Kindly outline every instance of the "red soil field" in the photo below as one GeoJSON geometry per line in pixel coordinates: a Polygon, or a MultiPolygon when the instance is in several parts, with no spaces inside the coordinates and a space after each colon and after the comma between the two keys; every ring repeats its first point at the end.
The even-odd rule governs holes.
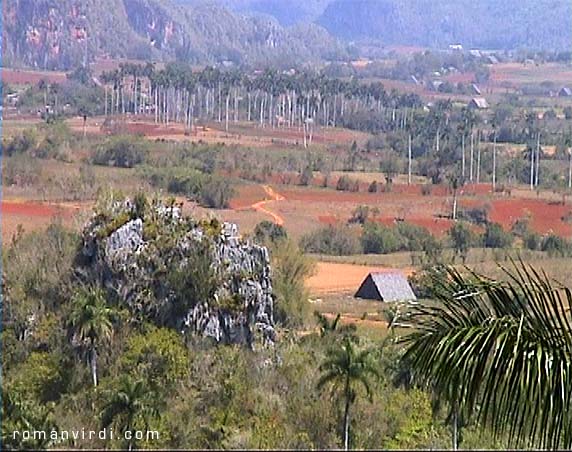
{"type": "Polygon", "coordinates": [[[242,185],[236,188],[236,194],[234,198],[229,202],[229,207],[235,210],[239,210],[251,208],[253,204],[263,200],[268,197],[262,186],[258,185],[242,185]]]}
{"type": "Polygon", "coordinates": [[[184,130],[180,127],[167,127],[160,125],[156,125],[152,123],[134,122],[127,122],[122,125],[123,131],[130,134],[143,135],[148,137],[170,135],[184,135],[184,130]]]}
{"type": "Polygon", "coordinates": [[[11,84],[22,84],[35,85],[42,79],[50,83],[63,83],[66,79],[66,74],[61,72],[48,72],[30,71],[11,69],[2,69],[1,74],[2,83],[11,84]]]}
{"type": "Polygon", "coordinates": [[[572,206],[552,203],[540,200],[508,199],[504,200],[496,200],[491,203],[492,207],[489,216],[491,221],[500,223],[505,229],[509,229],[517,219],[527,216],[531,216],[531,225],[532,229],[539,233],[544,234],[552,232],[556,234],[568,237],[572,236],[572,223],[566,223],[562,218],[568,215],[572,215],[572,206]]]}
{"type": "Polygon", "coordinates": [[[398,272],[408,276],[413,272],[411,268],[397,270],[390,268],[378,266],[367,266],[339,263],[317,262],[315,274],[306,280],[306,286],[313,295],[323,295],[331,293],[355,292],[365,277],[371,272],[398,272]]]}
{"type": "Polygon", "coordinates": [[[76,210],[72,208],[58,205],[30,202],[23,202],[4,200],[1,205],[1,216],[11,215],[15,215],[35,217],[46,217],[59,216],[71,218],[76,210]]]}
{"type": "Polygon", "coordinates": [[[27,202],[12,200],[4,200],[1,204],[0,218],[2,225],[2,237],[5,241],[10,239],[17,230],[20,225],[27,231],[39,229],[48,226],[51,221],[56,218],[60,218],[65,222],[69,224],[75,214],[81,208],[67,205],[49,204],[38,202],[27,202]]]}

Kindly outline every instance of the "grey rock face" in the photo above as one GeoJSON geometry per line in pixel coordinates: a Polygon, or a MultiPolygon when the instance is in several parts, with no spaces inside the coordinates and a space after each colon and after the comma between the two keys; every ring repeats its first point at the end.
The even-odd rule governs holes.
{"type": "MultiPolygon", "coordinates": [[[[244,242],[239,235],[237,225],[229,223],[220,224],[219,232],[205,229],[201,224],[182,217],[179,208],[161,206],[154,206],[155,212],[153,226],[148,225],[140,218],[132,219],[103,238],[99,232],[103,226],[94,220],[85,227],[83,254],[88,259],[87,268],[81,271],[90,275],[124,302],[129,309],[148,320],[161,318],[152,310],[174,312],[180,317],[170,322],[186,334],[191,333],[211,338],[220,343],[238,343],[253,347],[257,344],[268,345],[275,341],[273,310],[273,296],[269,255],[267,248],[244,242]],[[183,299],[169,284],[169,273],[178,271],[190,262],[197,251],[196,243],[207,243],[209,251],[210,268],[217,276],[218,284],[211,299],[183,299]],[[156,235],[149,238],[144,233],[145,227],[154,228],[156,235]],[[176,239],[170,241],[164,238],[170,234],[176,239]],[[144,295],[152,292],[151,302],[144,295]],[[166,252],[164,242],[170,243],[166,252]],[[157,272],[158,267],[166,270],[157,272]]],[[[133,213],[134,206],[127,202],[114,210],[117,214],[133,213]]]]}
{"type": "Polygon", "coordinates": [[[143,222],[139,217],[137,219],[130,221],[113,232],[105,242],[105,246],[106,256],[111,260],[115,261],[119,260],[124,262],[128,259],[130,255],[136,253],[143,244],[143,222]]]}

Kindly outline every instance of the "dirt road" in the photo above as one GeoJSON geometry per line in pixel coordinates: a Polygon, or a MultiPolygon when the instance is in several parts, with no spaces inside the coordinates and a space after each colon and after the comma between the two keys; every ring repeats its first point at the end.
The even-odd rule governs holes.
{"type": "Polygon", "coordinates": [[[251,208],[255,210],[263,213],[270,216],[276,224],[282,226],[284,223],[284,218],[278,214],[264,207],[268,204],[272,202],[285,200],[284,196],[280,195],[281,194],[275,192],[271,187],[267,185],[263,185],[264,192],[272,199],[268,200],[260,201],[251,205],[251,208]]]}

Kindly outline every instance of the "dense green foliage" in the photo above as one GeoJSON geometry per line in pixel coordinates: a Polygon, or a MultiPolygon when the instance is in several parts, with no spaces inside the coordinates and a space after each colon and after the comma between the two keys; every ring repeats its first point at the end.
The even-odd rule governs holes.
{"type": "Polygon", "coordinates": [[[570,402],[572,358],[571,353],[571,324],[572,292],[527,266],[522,264],[507,272],[507,281],[500,282],[475,274],[463,275],[452,269],[436,278],[433,287],[433,294],[438,303],[416,305],[401,322],[412,329],[404,338],[408,348],[403,356],[403,363],[412,368],[416,377],[433,390],[439,399],[448,401],[453,408],[454,419],[475,417],[490,427],[495,435],[508,433],[513,447],[570,448],[572,444],[570,402]]]}
{"type": "MultiPolygon", "coordinates": [[[[340,327],[322,319],[319,330],[314,331],[312,321],[303,314],[308,307],[302,281],[310,268],[305,258],[290,243],[278,238],[272,251],[277,320],[288,328],[273,348],[254,351],[234,346],[214,346],[211,342],[182,334],[167,324],[159,325],[151,309],[140,315],[100,291],[81,285],[77,279],[78,237],[55,224],[46,231],[22,235],[4,249],[4,327],[2,333],[3,359],[3,445],[7,448],[85,447],[241,448],[336,448],[342,444],[344,402],[317,389],[322,374],[318,366],[335,356],[329,350],[339,347],[345,336],[359,340],[355,328],[340,327]],[[129,429],[152,430],[158,435],[140,441],[117,434],[112,440],[52,438],[49,432],[78,429],[95,430],[107,426],[119,433],[129,429]],[[13,430],[46,430],[46,438],[13,436],[13,430]],[[95,348],[97,352],[97,387],[86,364],[95,348]],[[299,328],[309,328],[309,334],[298,335],[299,328]]],[[[433,417],[428,393],[394,386],[396,350],[388,341],[383,345],[363,338],[356,349],[371,349],[370,401],[352,397],[348,443],[357,448],[443,447],[448,435],[441,416],[433,417]]],[[[183,273],[198,276],[205,258],[198,253],[183,273]]],[[[173,275],[172,282],[191,299],[194,288],[173,275]]],[[[149,216],[148,204],[140,196],[134,201],[139,215],[149,216]]],[[[474,431],[466,436],[466,444],[480,444],[474,431]]],[[[154,251],[163,254],[169,245],[165,244],[154,251]]],[[[101,209],[102,221],[108,215],[101,209]]],[[[172,269],[178,268],[171,257],[172,269]]]]}

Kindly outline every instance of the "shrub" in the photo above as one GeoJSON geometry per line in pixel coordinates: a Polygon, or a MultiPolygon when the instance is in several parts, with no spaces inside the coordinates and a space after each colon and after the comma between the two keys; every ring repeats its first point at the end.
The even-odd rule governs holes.
{"type": "Polygon", "coordinates": [[[28,153],[33,153],[39,144],[39,140],[36,132],[32,129],[26,129],[20,134],[16,135],[8,142],[4,145],[4,149],[7,156],[28,153]]]}
{"type": "Polygon", "coordinates": [[[368,221],[370,214],[374,216],[379,214],[379,210],[376,208],[370,209],[370,207],[366,205],[359,205],[352,213],[352,215],[348,221],[351,225],[353,223],[362,224],[362,225],[368,221]]]}
{"type": "Polygon", "coordinates": [[[514,238],[512,234],[503,230],[502,226],[497,223],[489,223],[486,227],[485,233],[483,235],[483,243],[486,248],[508,248],[512,245],[514,238]]]}
{"type": "Polygon", "coordinates": [[[475,238],[473,233],[466,224],[461,222],[457,222],[449,231],[449,235],[451,239],[452,244],[456,254],[461,255],[463,262],[465,262],[469,248],[474,244],[475,238]]]}
{"type": "Polygon", "coordinates": [[[422,247],[424,255],[426,261],[431,263],[435,263],[439,262],[443,251],[443,246],[442,242],[433,235],[429,234],[423,239],[422,247]]]}
{"type": "Polygon", "coordinates": [[[565,256],[571,252],[572,248],[570,243],[563,238],[554,234],[550,234],[543,238],[541,245],[541,251],[547,252],[551,256],[558,255],[565,256]]]}
{"type": "Polygon", "coordinates": [[[405,222],[399,222],[396,228],[399,235],[403,238],[404,246],[404,250],[411,251],[420,251],[424,250],[425,242],[433,237],[428,230],[420,226],[418,226],[405,222]]]}
{"type": "Polygon", "coordinates": [[[338,180],[336,186],[336,190],[341,191],[347,191],[358,192],[359,190],[359,181],[353,179],[346,175],[342,175],[338,180]]]}
{"type": "Polygon", "coordinates": [[[275,317],[278,322],[289,327],[299,327],[303,325],[309,316],[308,294],[304,282],[307,277],[311,275],[313,268],[313,264],[298,248],[291,240],[280,240],[271,247],[271,257],[273,272],[273,287],[276,298],[275,311],[275,317]]]}
{"type": "Polygon", "coordinates": [[[202,173],[198,170],[192,169],[177,168],[171,169],[154,169],[144,168],[143,173],[152,186],[166,188],[170,193],[183,195],[198,202],[205,207],[214,208],[226,208],[235,192],[229,181],[220,177],[202,173]]]}
{"type": "Polygon", "coordinates": [[[406,241],[395,228],[390,228],[383,225],[372,223],[367,223],[363,228],[363,233],[361,239],[362,248],[364,253],[369,254],[384,254],[398,251],[405,248],[406,241]]]}
{"type": "Polygon", "coordinates": [[[303,186],[307,186],[311,184],[313,177],[313,172],[311,167],[307,166],[302,172],[300,176],[299,183],[299,184],[303,186]]]}
{"type": "Polygon", "coordinates": [[[532,250],[534,251],[539,249],[540,247],[541,239],[539,235],[537,233],[531,232],[532,233],[527,233],[523,238],[524,245],[527,249],[532,250]]]}
{"type": "Polygon", "coordinates": [[[264,244],[274,243],[287,238],[287,234],[286,229],[282,226],[274,223],[270,221],[265,220],[257,224],[253,232],[254,240],[259,243],[264,244]]]}
{"type": "Polygon", "coordinates": [[[469,209],[464,212],[462,216],[468,221],[477,225],[484,225],[488,223],[488,210],[484,207],[479,207],[475,208],[469,209]]]}
{"type": "Polygon", "coordinates": [[[205,181],[200,191],[199,201],[203,206],[213,208],[227,208],[231,199],[234,195],[235,192],[233,188],[227,180],[219,177],[212,176],[208,176],[205,181]]]}
{"type": "Polygon", "coordinates": [[[511,232],[515,235],[519,237],[526,238],[529,234],[529,222],[530,224],[529,218],[525,217],[521,217],[516,220],[513,224],[511,228],[511,232]]]}
{"type": "Polygon", "coordinates": [[[301,238],[300,243],[301,248],[306,252],[333,255],[348,255],[357,254],[361,251],[359,241],[347,228],[340,226],[332,226],[330,225],[307,234],[301,238]]]}
{"type": "Polygon", "coordinates": [[[143,162],[146,152],[146,144],[142,140],[129,137],[113,137],[97,148],[92,156],[92,163],[96,165],[121,167],[124,168],[131,168],[143,162]]]}
{"type": "Polygon", "coordinates": [[[25,154],[19,154],[4,160],[4,183],[9,186],[11,185],[26,186],[33,185],[39,182],[42,171],[40,164],[37,160],[25,154]]]}

